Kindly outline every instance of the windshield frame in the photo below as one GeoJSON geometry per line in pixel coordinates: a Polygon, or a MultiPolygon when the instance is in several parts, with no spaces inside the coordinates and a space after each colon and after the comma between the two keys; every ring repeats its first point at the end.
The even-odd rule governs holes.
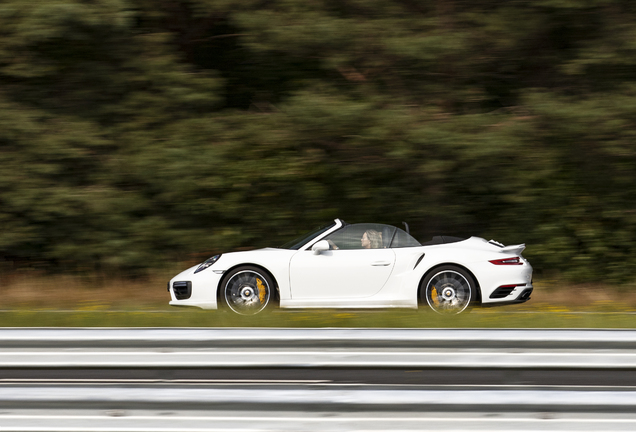
{"type": "Polygon", "coordinates": [[[306,245],[313,242],[316,239],[327,233],[335,227],[338,226],[338,220],[334,220],[334,221],[327,225],[321,226],[298,237],[286,243],[279,247],[281,249],[296,250],[300,250],[306,245]]]}

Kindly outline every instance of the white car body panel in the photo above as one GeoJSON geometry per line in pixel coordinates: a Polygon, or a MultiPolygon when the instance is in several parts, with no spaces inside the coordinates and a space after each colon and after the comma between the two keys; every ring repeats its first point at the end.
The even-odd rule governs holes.
{"type": "Polygon", "coordinates": [[[358,250],[329,250],[319,254],[315,254],[310,250],[299,251],[292,257],[290,267],[290,277],[292,292],[291,298],[295,301],[309,301],[315,299],[344,299],[348,298],[355,299],[372,297],[381,290],[389,278],[393,269],[395,261],[395,254],[392,249],[375,249],[371,250],[362,249],[358,250]]]}
{"type": "Polygon", "coordinates": [[[237,266],[248,265],[261,267],[271,274],[277,287],[280,308],[419,308],[419,286],[425,276],[436,267],[449,264],[462,267],[473,275],[481,293],[481,305],[516,302],[521,293],[532,288],[532,266],[520,255],[526,245],[517,245],[502,247],[477,237],[451,243],[395,248],[341,250],[329,250],[315,255],[310,246],[344,226],[340,220],[336,220],[334,227],[309,241],[297,250],[271,248],[223,254],[212,266],[195,274],[197,266],[192,267],[174,277],[168,286],[173,287],[174,282],[191,281],[191,296],[186,299],[177,299],[174,289],[169,289],[171,296],[170,305],[199,307],[205,309],[217,309],[217,293],[223,276],[237,266]],[[519,256],[521,265],[495,265],[488,261],[519,256]],[[508,295],[501,298],[489,298],[498,287],[516,285],[508,295]]]}

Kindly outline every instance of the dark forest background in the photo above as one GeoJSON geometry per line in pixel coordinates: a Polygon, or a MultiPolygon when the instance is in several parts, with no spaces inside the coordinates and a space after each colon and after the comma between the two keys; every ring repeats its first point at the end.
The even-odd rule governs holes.
{"type": "Polygon", "coordinates": [[[259,0],[1,0],[0,9],[0,271],[33,266],[56,272],[114,271],[140,274],[170,262],[194,260],[224,251],[278,245],[337,216],[349,222],[409,223],[413,234],[423,242],[435,234],[476,235],[509,244],[526,242],[526,255],[540,274],[557,275],[575,282],[634,283],[636,271],[636,3],[632,0],[259,0]]]}

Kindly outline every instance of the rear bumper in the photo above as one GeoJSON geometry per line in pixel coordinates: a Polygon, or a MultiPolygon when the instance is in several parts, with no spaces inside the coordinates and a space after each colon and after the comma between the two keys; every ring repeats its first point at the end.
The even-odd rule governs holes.
{"type": "Polygon", "coordinates": [[[506,305],[517,304],[524,303],[530,300],[533,289],[533,285],[529,285],[522,288],[521,292],[518,294],[516,298],[503,301],[492,302],[488,303],[483,303],[482,306],[485,307],[490,307],[506,305]]]}
{"type": "Polygon", "coordinates": [[[520,257],[524,265],[494,265],[489,262],[480,264],[480,266],[476,267],[474,273],[479,281],[481,294],[481,302],[483,306],[506,304],[522,303],[528,300],[533,288],[533,269],[529,262],[522,257],[520,257]]]}

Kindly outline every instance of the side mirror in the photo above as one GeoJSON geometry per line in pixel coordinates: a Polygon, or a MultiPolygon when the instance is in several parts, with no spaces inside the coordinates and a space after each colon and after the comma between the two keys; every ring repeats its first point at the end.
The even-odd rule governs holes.
{"type": "Polygon", "coordinates": [[[325,251],[329,250],[330,248],[329,243],[325,240],[321,240],[316,243],[312,246],[312,250],[315,255],[318,255],[325,251]]]}

